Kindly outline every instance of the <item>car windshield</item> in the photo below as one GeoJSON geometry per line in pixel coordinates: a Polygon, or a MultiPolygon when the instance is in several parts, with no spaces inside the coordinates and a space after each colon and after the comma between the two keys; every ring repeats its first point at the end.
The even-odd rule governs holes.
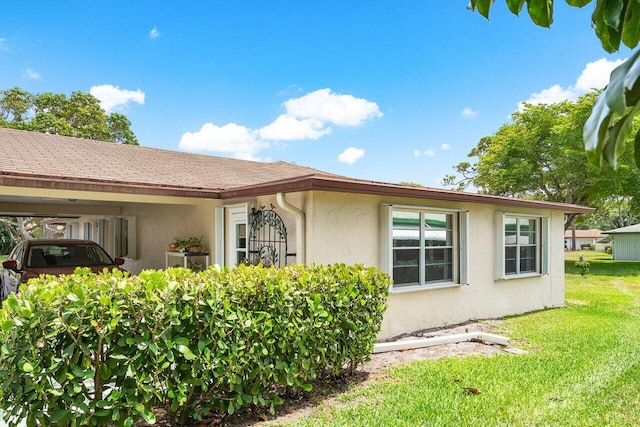
{"type": "Polygon", "coordinates": [[[27,266],[34,268],[84,266],[94,266],[113,265],[114,261],[110,257],[102,248],[96,245],[88,244],[40,244],[31,246],[27,260],[27,266]]]}

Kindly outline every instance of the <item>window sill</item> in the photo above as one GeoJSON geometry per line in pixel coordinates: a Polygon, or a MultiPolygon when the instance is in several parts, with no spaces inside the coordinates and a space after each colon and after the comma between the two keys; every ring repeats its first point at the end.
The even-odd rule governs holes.
{"type": "Polygon", "coordinates": [[[504,276],[500,278],[495,279],[496,282],[509,281],[517,279],[522,279],[526,278],[539,277],[546,276],[549,274],[537,273],[526,273],[528,274],[524,274],[514,275],[504,276]]]}
{"type": "Polygon", "coordinates": [[[452,283],[441,283],[443,284],[423,285],[416,285],[406,286],[399,288],[395,288],[391,287],[388,294],[398,294],[411,293],[434,290],[452,288],[458,288],[468,284],[452,283]]]}

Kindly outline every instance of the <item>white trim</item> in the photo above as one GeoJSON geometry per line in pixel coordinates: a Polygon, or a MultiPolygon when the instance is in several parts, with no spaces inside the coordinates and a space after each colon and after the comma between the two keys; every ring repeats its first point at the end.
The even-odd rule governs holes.
{"type": "MultiPolygon", "coordinates": [[[[381,240],[380,249],[380,269],[388,274],[392,277],[393,275],[393,239],[392,235],[393,223],[392,225],[393,217],[393,210],[392,205],[385,204],[381,204],[380,211],[380,236],[381,240]]],[[[390,283],[388,291],[393,292],[393,283],[390,283]]]]}
{"type": "Polygon", "coordinates": [[[513,217],[521,217],[537,219],[542,218],[548,218],[548,215],[542,214],[518,213],[520,212],[508,212],[496,211],[496,213],[501,215],[513,217]]]}
{"type": "Polygon", "coordinates": [[[458,273],[459,275],[458,280],[459,284],[463,285],[468,284],[468,277],[469,259],[468,250],[469,228],[469,216],[468,211],[464,211],[458,213],[458,243],[459,247],[458,256],[458,273]]]}
{"type": "Polygon", "coordinates": [[[411,293],[441,289],[454,288],[459,288],[468,284],[455,283],[451,282],[444,282],[442,283],[435,283],[424,285],[406,285],[394,288],[393,285],[390,287],[389,292],[391,294],[398,294],[411,293]]]}
{"type": "Polygon", "coordinates": [[[540,263],[541,261],[540,270],[541,274],[545,275],[549,275],[550,265],[550,225],[551,219],[548,217],[541,217],[541,250],[540,263]]]}
{"type": "Polygon", "coordinates": [[[398,204],[382,203],[381,206],[388,206],[400,210],[426,211],[456,213],[467,212],[468,214],[468,210],[464,209],[434,207],[419,205],[408,205],[398,204]]]}
{"type": "Polygon", "coordinates": [[[521,274],[518,274],[506,275],[503,277],[495,279],[496,282],[513,280],[515,279],[519,279],[544,276],[546,274],[538,273],[525,273],[521,274]]]}

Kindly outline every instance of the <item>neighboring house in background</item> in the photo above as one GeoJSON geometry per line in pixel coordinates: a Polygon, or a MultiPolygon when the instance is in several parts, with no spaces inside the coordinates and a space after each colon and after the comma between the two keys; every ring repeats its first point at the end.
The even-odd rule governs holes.
{"type": "Polygon", "coordinates": [[[599,241],[607,236],[600,230],[598,229],[579,230],[575,230],[575,240],[576,248],[573,247],[573,230],[565,230],[565,248],[569,250],[580,250],[582,245],[588,244],[589,245],[594,245],[595,250],[604,251],[605,249],[605,243],[599,242],[599,241]]]}
{"type": "Polygon", "coordinates": [[[613,260],[640,260],[640,224],[639,224],[629,226],[611,230],[605,231],[602,233],[609,235],[611,238],[613,260]]]}
{"type": "Polygon", "coordinates": [[[275,264],[296,263],[360,263],[381,268],[393,277],[388,307],[379,336],[380,340],[421,329],[463,322],[472,319],[493,318],[564,305],[564,213],[591,213],[592,209],[578,206],[354,179],[282,162],[262,163],[4,129],[0,129],[0,214],[9,215],[66,217],[70,237],[89,238],[101,244],[112,255],[126,258],[125,268],[135,274],[145,268],[165,268],[167,245],[178,235],[203,236],[212,262],[233,267],[246,258],[258,258],[275,264]]]}

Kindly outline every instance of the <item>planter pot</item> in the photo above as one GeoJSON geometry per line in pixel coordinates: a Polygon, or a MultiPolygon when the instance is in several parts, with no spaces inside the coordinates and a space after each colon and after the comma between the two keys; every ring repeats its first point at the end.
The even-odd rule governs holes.
{"type": "Polygon", "coordinates": [[[200,247],[189,247],[188,250],[189,253],[200,253],[202,250],[202,248],[200,247]]]}
{"type": "Polygon", "coordinates": [[[178,245],[176,244],[169,244],[168,247],[169,251],[174,252],[176,252],[178,249],[178,245]]]}

